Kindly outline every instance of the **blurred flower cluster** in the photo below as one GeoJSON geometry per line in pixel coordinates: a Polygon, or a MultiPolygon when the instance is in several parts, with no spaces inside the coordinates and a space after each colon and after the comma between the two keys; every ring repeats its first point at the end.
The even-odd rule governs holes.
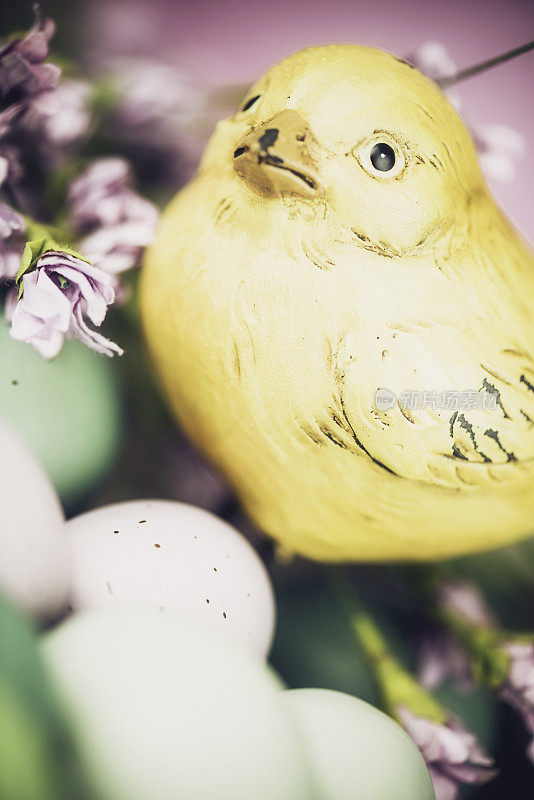
{"type": "Polygon", "coordinates": [[[450,715],[442,724],[423,716],[419,716],[404,708],[399,708],[399,718],[403,725],[420,749],[427,764],[432,779],[437,800],[457,800],[460,784],[482,784],[491,779],[496,773],[492,759],[479,744],[475,736],[458,720],[450,715]]]}
{"type": "Polygon", "coordinates": [[[201,85],[177,68],[156,59],[122,58],[98,63],[91,78],[77,76],[75,64],[69,65],[65,79],[59,66],[48,61],[50,43],[56,29],[53,20],[42,18],[39,7],[34,5],[34,24],[24,36],[15,36],[0,46],[0,284],[5,300],[5,315],[12,323],[11,336],[32,344],[45,359],[55,357],[66,337],[76,337],[90,347],[110,356],[122,350],[86,325],[86,320],[98,327],[103,323],[108,307],[128,300],[131,281],[122,275],[140,264],[144,249],[151,243],[159,214],[157,206],[135,189],[134,172],[142,178],[146,193],[162,201],[191,175],[214,122],[235,104],[242,89],[220,93],[201,85]],[[40,253],[21,271],[21,261],[26,243],[32,244],[31,253],[40,253]]]}
{"type": "Polygon", "coordinates": [[[97,266],[115,276],[138,265],[144,248],[152,241],[159,212],[152,203],[135,192],[132,187],[133,179],[130,166],[125,159],[114,157],[95,159],[81,174],[71,181],[68,192],[69,219],[71,230],[77,235],[83,235],[79,245],[86,256],[97,266]]]}
{"type": "Polygon", "coordinates": [[[508,632],[500,627],[487,606],[480,592],[474,585],[452,580],[447,580],[438,585],[436,592],[438,613],[447,628],[426,641],[421,653],[420,679],[425,686],[433,690],[449,679],[463,686],[467,683],[482,685],[497,692],[501,699],[513,706],[520,714],[529,733],[533,737],[527,751],[528,756],[534,763],[534,634],[520,634],[508,632]]]}
{"type": "Polygon", "coordinates": [[[94,158],[91,140],[98,130],[99,122],[95,101],[99,91],[98,85],[79,79],[61,80],[61,68],[47,60],[55,26],[51,19],[43,19],[37,5],[33,27],[23,36],[10,39],[0,49],[0,197],[0,279],[5,301],[5,315],[11,322],[11,337],[32,344],[45,359],[55,357],[67,336],[77,338],[93,349],[110,356],[123,350],[87,325],[87,321],[98,327],[103,323],[108,307],[128,294],[118,275],[139,265],[143,250],[152,240],[159,212],[154,204],[135,191],[132,165],[121,156],[104,154],[94,158]],[[74,240],[78,250],[70,248],[74,240]]]}

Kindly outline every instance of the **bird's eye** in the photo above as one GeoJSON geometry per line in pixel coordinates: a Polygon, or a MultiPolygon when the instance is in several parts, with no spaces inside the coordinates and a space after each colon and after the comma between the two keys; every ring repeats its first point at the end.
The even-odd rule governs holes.
{"type": "Polygon", "coordinates": [[[392,170],[395,164],[395,152],[391,146],[384,142],[379,143],[374,145],[370,153],[370,159],[373,166],[377,171],[386,172],[392,170]]]}
{"type": "Polygon", "coordinates": [[[399,143],[388,134],[384,133],[378,133],[355,148],[352,152],[364,169],[373,177],[385,179],[392,179],[398,177],[406,167],[406,158],[403,150],[399,143]]]}
{"type": "Polygon", "coordinates": [[[241,109],[242,112],[248,111],[260,98],[262,96],[259,94],[257,94],[246,101],[241,109]]]}

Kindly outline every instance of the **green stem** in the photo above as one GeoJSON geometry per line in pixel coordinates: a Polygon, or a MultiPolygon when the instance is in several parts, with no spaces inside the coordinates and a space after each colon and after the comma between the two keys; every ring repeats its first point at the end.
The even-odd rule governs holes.
{"type": "Polygon", "coordinates": [[[480,624],[437,600],[440,585],[450,580],[458,581],[458,577],[441,566],[435,566],[426,568],[424,573],[416,575],[419,579],[409,581],[415,589],[422,605],[431,619],[443,627],[465,650],[470,658],[474,678],[479,685],[492,689],[500,687],[507,676],[509,665],[509,657],[502,647],[503,641],[511,638],[499,628],[490,624],[480,624]]]}
{"type": "Polygon", "coordinates": [[[405,707],[418,716],[426,717],[439,724],[443,724],[449,716],[447,711],[425,690],[397,659],[391,651],[385,637],[372,616],[365,607],[344,570],[339,567],[335,568],[329,567],[326,572],[327,580],[329,587],[345,614],[357,642],[363,651],[372,669],[383,703],[383,708],[392,716],[398,719],[398,708],[405,707]]]}
{"type": "Polygon", "coordinates": [[[416,580],[411,580],[410,584],[415,588],[422,606],[426,609],[430,618],[442,626],[463,647],[470,657],[474,678],[478,684],[491,689],[495,689],[501,686],[507,675],[509,666],[509,657],[501,646],[503,641],[509,637],[497,627],[490,624],[480,624],[437,600],[440,585],[451,580],[458,582],[458,577],[439,564],[432,567],[427,567],[423,573],[416,573],[416,580]]]}
{"type": "Polygon", "coordinates": [[[474,677],[477,683],[491,689],[498,689],[505,681],[509,668],[509,655],[500,647],[506,636],[497,628],[477,624],[456,612],[441,606],[435,606],[435,616],[455,639],[459,641],[470,657],[474,677]]]}

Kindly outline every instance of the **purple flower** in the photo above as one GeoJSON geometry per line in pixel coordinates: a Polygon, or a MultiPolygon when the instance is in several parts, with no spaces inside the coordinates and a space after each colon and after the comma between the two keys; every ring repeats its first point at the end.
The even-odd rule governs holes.
{"type": "Polygon", "coordinates": [[[90,259],[99,267],[109,273],[115,275],[123,272],[139,264],[142,252],[153,240],[155,226],[153,222],[134,221],[119,224],[114,226],[102,228],[81,241],[80,246],[90,259]]]}
{"type": "Polygon", "coordinates": [[[88,317],[93,324],[99,326],[104,320],[108,306],[114,302],[115,295],[110,276],[80,258],[61,251],[47,251],[39,259],[34,270],[26,273],[22,279],[23,293],[12,315],[11,326],[11,336],[17,340],[31,343],[43,357],[50,359],[58,354],[66,336],[74,337],[98,352],[111,356],[115,353],[121,355],[123,351],[118,346],[87,326],[84,317],[88,317]]]}
{"type": "Polygon", "coordinates": [[[445,632],[438,629],[432,631],[422,639],[419,651],[419,664],[418,677],[420,682],[426,689],[433,690],[442,685],[446,680],[451,679],[460,689],[467,690],[473,686],[473,680],[471,664],[465,649],[461,646],[445,632]]]}
{"type": "Polygon", "coordinates": [[[192,176],[205,145],[217,121],[235,112],[246,90],[247,86],[233,87],[212,85],[200,80],[179,67],[154,58],[120,58],[107,63],[107,77],[117,98],[108,115],[107,122],[111,135],[145,172],[152,182],[176,185],[177,181],[182,183],[192,176]]]}
{"type": "Polygon", "coordinates": [[[13,184],[19,182],[25,172],[20,161],[20,157],[19,150],[13,145],[4,143],[0,139],[0,186],[6,182],[13,184]]]}
{"type": "MultiPolygon", "coordinates": [[[[515,178],[516,172],[515,162],[520,159],[526,150],[526,143],[519,132],[505,125],[469,123],[468,126],[478,151],[481,166],[487,178],[491,180],[510,182],[515,178]]],[[[436,41],[428,41],[420,46],[408,59],[426,75],[436,81],[453,74],[457,71],[456,66],[444,45],[436,41]]],[[[461,108],[461,96],[453,86],[445,93],[459,112],[461,108]]]]}
{"type": "Polygon", "coordinates": [[[78,80],[68,80],[60,83],[57,87],[42,92],[32,100],[21,121],[23,129],[33,135],[40,150],[50,157],[56,157],[64,151],[79,145],[85,140],[91,131],[92,119],[90,108],[91,88],[88,83],[78,80]]]}
{"type": "MultiPolygon", "coordinates": [[[[453,680],[460,689],[466,690],[472,686],[474,681],[472,664],[467,649],[455,640],[446,630],[434,629],[422,640],[419,656],[419,680],[427,689],[435,689],[448,679],[453,680]]],[[[453,614],[474,628],[494,628],[495,622],[476,586],[452,579],[440,583],[436,589],[435,596],[440,608],[447,614],[453,614]]]]}
{"type": "Polygon", "coordinates": [[[445,46],[440,42],[436,40],[428,40],[419,46],[415,52],[410,57],[411,61],[422,71],[434,80],[438,80],[447,77],[456,72],[456,65],[445,46]]]}
{"type": "Polygon", "coordinates": [[[41,63],[49,56],[49,43],[55,32],[54,22],[50,19],[41,19],[38,6],[34,6],[35,23],[27,34],[21,39],[13,39],[0,46],[0,93],[4,106],[11,105],[21,111],[25,106],[26,101],[42,92],[52,88],[57,84],[62,70],[58,66],[48,63],[41,63]]]}
{"type": "Polygon", "coordinates": [[[502,124],[470,124],[470,131],[478,151],[480,163],[485,174],[490,178],[507,182],[512,182],[516,175],[515,161],[520,159],[526,153],[526,143],[522,135],[516,130],[502,124]]]}
{"type": "Polygon", "coordinates": [[[5,204],[0,203],[0,281],[5,280],[14,280],[16,276],[20,263],[25,243],[25,239],[24,235],[26,227],[24,219],[21,215],[5,204]]]}
{"type": "Polygon", "coordinates": [[[495,622],[480,593],[475,586],[455,580],[449,580],[441,582],[436,592],[436,599],[447,611],[452,612],[476,626],[485,627],[493,627],[495,622]]]}
{"type": "Polygon", "coordinates": [[[10,135],[16,140],[20,132],[19,125],[31,105],[44,93],[48,94],[57,85],[61,72],[59,67],[50,63],[41,63],[48,57],[50,40],[55,32],[55,25],[51,19],[41,20],[39,9],[35,4],[34,9],[35,21],[33,26],[23,38],[13,38],[0,45],[0,104],[2,108],[0,115],[0,184],[7,182],[12,185],[20,182],[24,173],[20,158],[19,147],[3,140],[10,135]]]}
{"type": "Polygon", "coordinates": [[[69,190],[70,220],[72,228],[78,233],[89,234],[79,243],[87,257],[100,268],[111,274],[118,274],[139,264],[142,252],[152,241],[159,213],[154,205],[131,189],[132,177],[128,162],[119,158],[103,158],[94,162],[71,183],[69,190]]]}
{"type": "Polygon", "coordinates": [[[528,731],[533,738],[527,750],[528,757],[534,762],[534,643],[511,642],[502,646],[510,659],[508,675],[506,680],[500,690],[501,697],[515,708],[521,715],[528,731]]]}
{"type": "Polygon", "coordinates": [[[197,85],[180,69],[154,59],[123,59],[110,64],[110,78],[117,94],[118,101],[110,116],[111,129],[117,139],[141,154],[144,153],[150,157],[165,156],[167,163],[179,173],[184,164],[197,160],[210,130],[206,129],[199,137],[198,123],[210,114],[207,99],[207,92],[197,85]]]}
{"type": "Polygon", "coordinates": [[[398,708],[398,718],[421,751],[426,762],[432,779],[437,800],[457,800],[460,784],[481,784],[487,782],[496,774],[493,768],[494,762],[478,743],[475,736],[463,727],[461,723],[451,716],[442,724],[417,715],[405,708],[398,708]]]}

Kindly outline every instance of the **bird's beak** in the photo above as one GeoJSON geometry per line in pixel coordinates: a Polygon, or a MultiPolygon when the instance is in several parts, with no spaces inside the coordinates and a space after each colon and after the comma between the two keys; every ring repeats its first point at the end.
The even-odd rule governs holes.
{"type": "Polygon", "coordinates": [[[309,125],[296,111],[288,109],[280,112],[268,121],[254,128],[239,141],[233,154],[235,172],[255,191],[263,196],[278,194],[282,191],[295,193],[308,197],[314,196],[320,189],[320,183],[315,164],[310,154],[314,141],[309,125]]]}

